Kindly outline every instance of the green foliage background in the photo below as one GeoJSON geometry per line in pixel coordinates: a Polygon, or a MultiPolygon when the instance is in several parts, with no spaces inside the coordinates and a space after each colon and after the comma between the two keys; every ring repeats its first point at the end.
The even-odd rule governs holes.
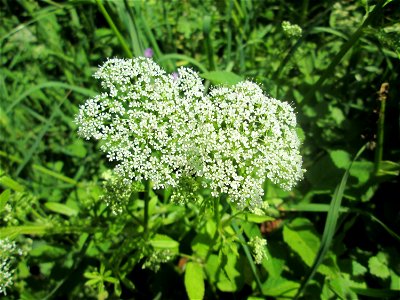
{"type": "Polygon", "coordinates": [[[17,259],[14,286],[8,290],[7,299],[178,299],[205,297],[209,299],[329,299],[400,298],[400,204],[398,200],[400,160],[400,80],[400,1],[252,1],[248,0],[106,1],[95,0],[58,1],[0,0],[0,140],[0,238],[9,237],[28,250],[17,259]],[[104,184],[101,174],[111,166],[96,144],[78,138],[73,120],[79,105],[100,89],[91,75],[107,57],[125,57],[142,56],[146,47],[154,50],[154,60],[171,73],[179,66],[189,66],[201,73],[207,84],[232,84],[244,78],[260,83],[270,96],[292,103],[296,109],[303,142],[304,166],[307,170],[305,178],[292,192],[285,192],[269,183],[265,184],[265,200],[271,204],[266,215],[236,214],[223,199],[214,208],[195,203],[181,206],[168,202],[171,191],[154,191],[140,184],[133,187],[123,214],[114,216],[104,203],[104,193],[119,196],[104,184]],[[246,243],[253,236],[263,236],[269,241],[266,250],[269,258],[255,266],[246,243]],[[302,27],[302,37],[289,37],[280,26],[285,20],[302,27]],[[148,201],[148,235],[143,222],[145,201],[148,201]],[[170,255],[175,258],[158,266],[161,255],[170,255]],[[382,83],[390,83],[387,94],[379,93],[382,83]],[[356,161],[351,163],[358,150],[366,144],[356,161]],[[159,271],[142,267],[145,263],[159,271]]]}

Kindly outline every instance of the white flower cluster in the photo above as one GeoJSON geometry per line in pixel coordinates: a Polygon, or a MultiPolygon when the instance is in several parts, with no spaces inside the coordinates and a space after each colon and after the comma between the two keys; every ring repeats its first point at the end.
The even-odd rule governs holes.
{"type": "Polygon", "coordinates": [[[176,255],[171,251],[167,249],[163,249],[165,250],[155,250],[151,253],[149,257],[147,257],[142,266],[142,270],[147,268],[155,272],[158,272],[161,266],[161,264],[166,263],[172,260],[176,255]]]}
{"type": "Polygon", "coordinates": [[[264,258],[268,258],[267,257],[265,250],[266,244],[267,246],[267,241],[264,239],[257,236],[253,237],[252,236],[250,240],[248,243],[249,245],[252,249],[252,253],[256,264],[261,264],[264,258]]]}
{"type": "Polygon", "coordinates": [[[6,288],[11,286],[13,282],[12,283],[12,278],[14,270],[13,271],[12,265],[14,257],[17,254],[22,255],[22,251],[16,247],[15,242],[11,241],[7,238],[3,239],[0,239],[0,294],[6,294],[6,288]]]}
{"type": "Polygon", "coordinates": [[[288,21],[283,21],[282,24],[282,28],[284,32],[287,36],[297,38],[302,36],[302,28],[296,24],[293,24],[288,21]]]}
{"type": "Polygon", "coordinates": [[[286,189],[290,189],[303,177],[302,161],[299,151],[300,143],[295,130],[296,122],[295,115],[291,106],[265,95],[257,84],[248,81],[242,82],[232,87],[219,87],[212,89],[208,95],[204,95],[204,87],[198,74],[190,69],[182,67],[178,71],[179,77],[168,74],[149,58],[136,58],[134,59],[109,59],[95,74],[107,91],[87,101],[81,108],[75,122],[79,125],[78,133],[86,139],[93,138],[102,141],[101,150],[107,153],[109,160],[118,162],[114,171],[128,183],[132,180],[151,180],[155,189],[168,186],[177,187],[184,177],[197,178],[201,180],[203,187],[211,189],[213,197],[217,197],[224,192],[240,207],[256,207],[262,203],[263,183],[266,178],[286,189]]]}

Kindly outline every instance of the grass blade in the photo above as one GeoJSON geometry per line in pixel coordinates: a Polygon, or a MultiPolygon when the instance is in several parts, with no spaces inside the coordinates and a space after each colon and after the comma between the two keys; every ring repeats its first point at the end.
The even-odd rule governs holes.
{"type": "Polygon", "coordinates": [[[17,105],[28,96],[32,93],[38,90],[46,88],[60,88],[69,90],[91,97],[96,95],[96,93],[91,90],[84,88],[64,83],[62,82],[50,81],[42,84],[37,85],[29,89],[21,95],[11,104],[7,107],[5,111],[7,115],[16,105],[17,105]]]}
{"type": "Polygon", "coordinates": [[[112,30],[116,36],[122,47],[124,51],[128,58],[132,58],[133,57],[132,53],[127,44],[125,40],[117,28],[112,19],[105,8],[103,4],[100,0],[96,0],[96,2],[101,12],[105,18],[107,22],[110,26],[112,30]]]}
{"type": "Polygon", "coordinates": [[[330,247],[336,228],[337,223],[339,216],[341,204],[349,173],[353,163],[362,153],[366,148],[365,144],[358,152],[353,160],[348,167],[344,174],[340,183],[336,189],[331,201],[327,217],[319,250],[312,266],[308,274],[303,281],[294,299],[298,299],[301,295],[308,284],[315,274],[319,266],[322,262],[324,258],[330,247]]]}
{"type": "Polygon", "coordinates": [[[42,128],[28,152],[27,151],[23,160],[18,167],[15,173],[15,175],[17,178],[19,174],[29,161],[33,155],[35,151],[39,145],[40,142],[48,130],[53,121],[55,117],[59,112],[60,108],[67,98],[68,94],[61,102],[55,105],[55,110],[53,107],[53,111],[51,115],[42,128]]]}

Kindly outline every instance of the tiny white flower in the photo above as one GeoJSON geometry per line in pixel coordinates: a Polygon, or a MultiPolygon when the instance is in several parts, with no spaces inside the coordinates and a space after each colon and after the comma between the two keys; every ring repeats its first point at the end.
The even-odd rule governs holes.
{"type": "Polygon", "coordinates": [[[262,205],[263,185],[266,178],[286,189],[290,189],[303,177],[302,160],[299,151],[300,142],[296,133],[296,117],[290,105],[265,95],[258,85],[247,80],[232,87],[219,87],[212,89],[208,95],[204,95],[204,87],[198,74],[192,70],[184,67],[179,68],[177,77],[166,73],[151,59],[141,57],[133,59],[110,59],[94,74],[95,78],[100,79],[104,92],[88,100],[80,109],[75,121],[79,125],[78,132],[85,139],[93,138],[102,141],[101,150],[107,153],[108,160],[117,162],[114,172],[126,182],[145,180],[152,180],[154,188],[177,187],[183,182],[181,178],[191,178],[198,179],[203,187],[210,188],[212,197],[218,197],[223,193],[228,195],[230,200],[241,208],[254,208],[262,205]]]}

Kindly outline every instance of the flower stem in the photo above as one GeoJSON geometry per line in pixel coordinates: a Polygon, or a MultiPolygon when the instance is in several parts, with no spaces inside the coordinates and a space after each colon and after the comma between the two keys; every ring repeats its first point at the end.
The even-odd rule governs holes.
{"type": "Polygon", "coordinates": [[[389,86],[389,84],[384,82],[381,86],[380,91],[378,92],[380,104],[379,116],[378,121],[377,138],[375,154],[375,166],[374,171],[375,175],[377,175],[379,171],[383,155],[384,132],[385,114],[386,103],[389,86]]]}
{"type": "Polygon", "coordinates": [[[148,234],[148,229],[149,211],[149,202],[150,184],[149,180],[146,180],[145,182],[144,207],[144,222],[143,220],[144,228],[144,235],[147,240],[148,234]]]}

